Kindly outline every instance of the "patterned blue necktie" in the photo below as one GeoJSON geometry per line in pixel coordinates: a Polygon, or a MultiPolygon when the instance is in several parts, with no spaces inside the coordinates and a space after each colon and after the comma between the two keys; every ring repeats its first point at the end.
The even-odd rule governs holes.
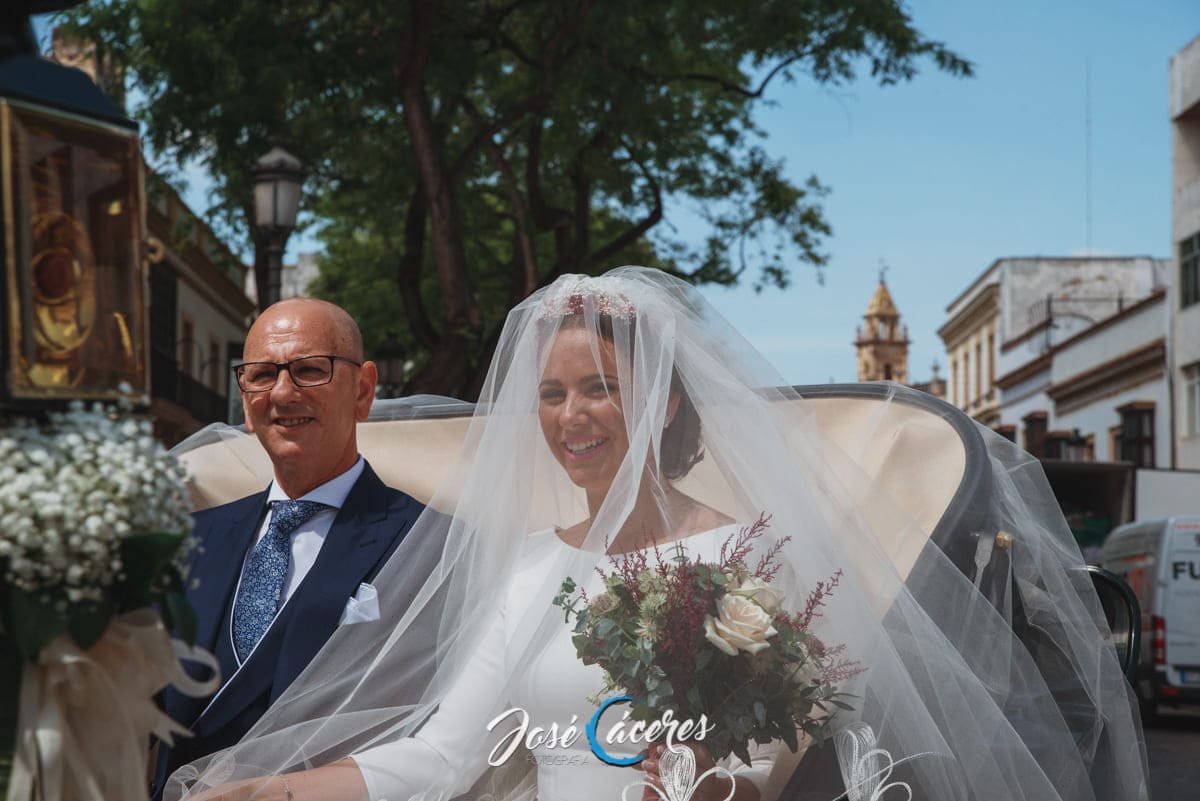
{"type": "Polygon", "coordinates": [[[235,604],[233,619],[233,635],[235,648],[240,661],[244,662],[272,622],[280,603],[290,557],[290,534],[321,511],[332,507],[314,501],[280,500],[272,502],[272,512],[267,531],[252,552],[235,604]]]}

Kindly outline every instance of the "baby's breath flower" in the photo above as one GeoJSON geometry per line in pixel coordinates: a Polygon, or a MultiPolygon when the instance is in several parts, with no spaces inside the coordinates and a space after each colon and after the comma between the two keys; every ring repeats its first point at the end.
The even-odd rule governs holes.
{"type": "Polygon", "coordinates": [[[81,402],[72,402],[66,412],[51,413],[48,427],[25,421],[0,430],[0,578],[30,592],[40,593],[64,609],[67,603],[102,600],[122,568],[119,558],[122,540],[144,531],[190,531],[191,522],[186,509],[182,466],[151,436],[149,422],[132,420],[127,413],[98,404],[88,408],[81,402]]]}

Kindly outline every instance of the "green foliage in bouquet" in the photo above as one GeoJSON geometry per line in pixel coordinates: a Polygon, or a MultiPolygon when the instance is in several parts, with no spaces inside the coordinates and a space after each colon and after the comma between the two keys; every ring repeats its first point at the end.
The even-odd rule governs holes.
{"type": "Polygon", "coordinates": [[[0,641],[21,660],[35,661],[42,648],[65,631],[82,650],[98,642],[114,615],[149,606],[157,606],[167,627],[189,641],[194,639],[195,617],[185,598],[185,564],[190,547],[191,522],[185,503],[182,466],[153,438],[149,422],[132,419],[129,403],[117,408],[76,404],[68,412],[51,413],[44,424],[21,420],[0,430],[0,641]]]}
{"type": "Polygon", "coordinates": [[[840,578],[840,572],[813,588],[802,611],[790,614],[782,609],[783,593],[770,585],[779,569],[776,559],[788,536],[774,542],[752,569],[747,563],[754,543],[769,528],[769,517],[764,515],[726,540],[716,564],[688,559],[677,545],[675,556],[666,559],[656,547],[652,560],[644,550],[611,557],[612,572],[602,574],[605,591],[591,598],[568,577],[554,603],[564,609],[567,622],[574,618],[573,645],[584,664],[598,664],[606,673],[600,696],[616,691],[634,697],[631,718],[650,722],[670,709],[677,719],[707,717],[712,727],[703,743],[717,761],[732,753],[750,764],[749,744],[782,740],[794,753],[800,730],[819,742],[830,735],[837,709],[850,709],[837,685],[863,669],[841,656],[845,646],[828,646],[813,633],[812,626],[840,578]]]}

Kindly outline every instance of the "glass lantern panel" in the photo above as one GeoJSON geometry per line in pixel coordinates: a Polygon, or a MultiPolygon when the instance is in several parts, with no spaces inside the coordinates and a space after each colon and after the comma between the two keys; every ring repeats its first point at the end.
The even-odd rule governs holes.
{"type": "Polygon", "coordinates": [[[8,327],[10,386],[15,397],[112,397],[120,384],[127,383],[135,392],[146,392],[146,376],[143,273],[140,263],[141,217],[137,138],[130,132],[6,101],[2,107],[5,180],[5,223],[9,232],[5,256],[9,298],[8,327]]]}

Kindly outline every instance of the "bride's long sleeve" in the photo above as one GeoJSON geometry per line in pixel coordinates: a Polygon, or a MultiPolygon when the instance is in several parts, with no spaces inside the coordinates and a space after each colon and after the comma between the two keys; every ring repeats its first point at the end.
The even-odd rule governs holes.
{"type": "Polygon", "coordinates": [[[487,735],[489,716],[505,686],[505,629],[503,612],[498,612],[492,625],[460,675],[444,697],[439,707],[420,730],[411,736],[385,743],[352,755],[366,784],[371,801],[402,801],[423,794],[430,798],[450,797],[468,789],[488,767],[485,754],[479,753],[478,745],[487,735]]]}

